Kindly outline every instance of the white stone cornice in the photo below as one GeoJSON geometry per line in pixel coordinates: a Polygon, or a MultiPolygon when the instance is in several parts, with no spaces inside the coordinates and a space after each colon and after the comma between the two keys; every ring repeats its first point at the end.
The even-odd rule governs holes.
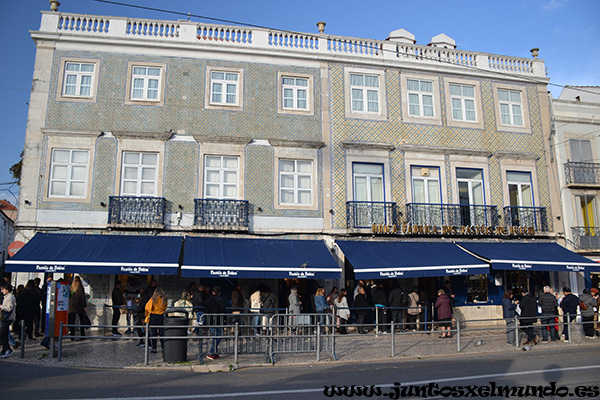
{"type": "Polygon", "coordinates": [[[318,141],[310,141],[288,140],[270,138],[268,141],[271,146],[276,147],[304,148],[316,149],[320,149],[324,146],[324,142],[318,141]]]}
{"type": "Polygon", "coordinates": [[[156,132],[131,131],[112,131],[113,136],[118,138],[131,139],[152,139],[156,140],[167,141],[174,133],[170,131],[156,132]]]}
{"type": "Polygon", "coordinates": [[[211,135],[191,134],[196,141],[200,143],[223,143],[237,145],[247,145],[252,141],[252,137],[242,136],[221,136],[211,135]]]}
{"type": "Polygon", "coordinates": [[[398,149],[404,152],[423,153],[435,154],[440,155],[457,155],[479,157],[490,157],[493,153],[490,151],[486,150],[462,148],[437,147],[431,146],[419,146],[403,144],[398,146],[398,149]]]}
{"type": "Polygon", "coordinates": [[[502,159],[525,160],[538,160],[541,156],[536,154],[530,153],[510,152],[506,152],[498,151],[500,152],[495,152],[494,155],[498,158],[502,159]]]}
{"type": "Polygon", "coordinates": [[[51,129],[43,128],[42,131],[44,135],[51,136],[88,136],[97,137],[102,135],[102,132],[97,130],[93,131],[87,130],[73,130],[51,129]]]}
{"type": "Polygon", "coordinates": [[[387,143],[363,142],[342,142],[341,144],[342,148],[346,150],[365,151],[392,151],[396,148],[394,145],[387,143]]]}

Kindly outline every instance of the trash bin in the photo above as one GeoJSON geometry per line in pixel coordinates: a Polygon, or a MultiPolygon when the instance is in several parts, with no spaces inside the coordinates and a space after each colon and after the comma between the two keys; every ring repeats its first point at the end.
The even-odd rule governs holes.
{"type": "Polygon", "coordinates": [[[166,362],[183,362],[187,361],[187,333],[189,321],[187,311],[179,309],[173,310],[166,311],[164,321],[164,335],[167,339],[164,339],[163,344],[163,360],[166,362]],[[186,338],[184,339],[168,339],[170,337],[177,337],[177,336],[186,338]],[[186,316],[181,316],[182,313],[186,316]]]}

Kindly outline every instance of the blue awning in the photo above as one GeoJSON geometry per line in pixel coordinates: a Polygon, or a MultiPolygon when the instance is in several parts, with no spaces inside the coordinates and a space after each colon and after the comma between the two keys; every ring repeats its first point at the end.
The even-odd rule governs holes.
{"type": "Polygon", "coordinates": [[[182,237],[171,237],[116,235],[58,234],[50,233],[38,233],[6,263],[6,271],[11,272],[50,272],[108,274],[176,275],[178,271],[182,237]]]}
{"type": "Polygon", "coordinates": [[[187,236],[185,242],[185,246],[182,270],[182,277],[206,277],[265,278],[271,279],[292,278],[338,279],[341,274],[341,269],[334,260],[330,251],[322,240],[243,239],[197,237],[187,236]]]}
{"type": "Polygon", "coordinates": [[[397,278],[484,274],[489,273],[489,264],[482,261],[462,250],[452,243],[444,242],[399,242],[391,241],[387,242],[371,241],[335,241],[354,268],[356,279],[372,279],[397,278]]]}
{"type": "Polygon", "coordinates": [[[583,271],[592,272],[600,272],[600,264],[571,251],[555,243],[544,242],[538,243],[494,242],[461,242],[456,244],[474,254],[490,262],[493,269],[504,270],[560,271],[575,272],[583,271]]]}

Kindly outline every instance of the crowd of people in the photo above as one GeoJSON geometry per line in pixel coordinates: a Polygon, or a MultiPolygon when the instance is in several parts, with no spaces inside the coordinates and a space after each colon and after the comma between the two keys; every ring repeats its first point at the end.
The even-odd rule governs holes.
{"type": "MultiPolygon", "coordinates": [[[[112,295],[112,334],[120,337],[119,324],[122,313],[127,315],[127,334],[138,334],[138,347],[145,347],[143,325],[150,324],[151,330],[150,353],[157,353],[158,337],[162,337],[165,314],[169,305],[185,310],[195,323],[191,328],[195,334],[200,334],[201,325],[210,326],[210,333],[214,337],[207,358],[217,359],[222,326],[227,323],[222,314],[253,314],[251,325],[255,335],[266,334],[271,316],[283,309],[297,322],[300,314],[316,314],[315,321],[328,326],[326,315],[331,314],[337,333],[346,334],[348,324],[356,324],[357,332],[363,334],[374,327],[382,333],[389,331],[392,321],[399,331],[431,330],[431,324],[435,322],[442,339],[452,337],[453,327],[454,296],[449,280],[438,291],[434,301],[427,292],[417,287],[406,290],[395,280],[390,287],[381,282],[367,282],[360,280],[350,294],[346,288],[333,287],[327,295],[323,286],[316,285],[307,289],[308,293],[301,294],[296,286],[290,287],[285,299],[285,307],[277,309],[278,300],[269,286],[260,283],[248,297],[239,283],[231,290],[230,307],[223,298],[221,288],[191,283],[183,290],[180,300],[170,303],[165,292],[153,279],[150,284],[138,286],[131,281],[123,291],[121,281],[116,281],[112,295]]],[[[580,314],[585,336],[593,338],[600,327],[594,320],[600,305],[599,291],[595,288],[585,290],[578,297],[566,286],[561,294],[554,294],[547,285],[537,300],[530,292],[515,293],[511,290],[505,291],[502,302],[503,314],[506,324],[506,344],[516,345],[516,324],[525,337],[525,345],[537,344],[539,340],[534,325],[540,319],[542,341],[570,340],[568,325],[580,314]],[[559,335],[558,314],[562,314],[563,330],[559,335]]],[[[0,334],[1,358],[9,357],[24,339],[33,341],[42,336],[47,284],[40,287],[41,280],[37,278],[15,288],[6,281],[2,283],[0,334]],[[12,326],[17,341],[10,332],[12,326]],[[22,325],[25,336],[20,336],[22,325]]],[[[70,293],[68,309],[68,320],[70,340],[82,340],[91,323],[87,314],[86,296],[81,278],[76,275],[70,284],[70,293]],[[79,330],[76,337],[76,326],[79,330]]],[[[48,348],[47,342],[40,343],[48,348]]]]}
{"type": "Polygon", "coordinates": [[[599,290],[595,288],[583,290],[582,294],[578,296],[572,293],[570,287],[564,287],[562,294],[553,292],[549,286],[544,286],[542,293],[537,300],[530,291],[523,291],[518,298],[512,290],[508,290],[504,293],[502,302],[503,314],[506,324],[506,339],[508,345],[520,344],[520,340],[516,335],[515,316],[517,316],[520,331],[526,336],[525,346],[538,344],[539,338],[535,331],[535,325],[539,319],[541,323],[540,327],[542,336],[541,342],[555,342],[563,337],[565,341],[569,341],[569,327],[580,312],[584,335],[588,338],[594,338],[599,332],[595,327],[594,317],[597,313],[600,306],[599,290]],[[562,331],[559,335],[559,314],[562,314],[562,331]]]}

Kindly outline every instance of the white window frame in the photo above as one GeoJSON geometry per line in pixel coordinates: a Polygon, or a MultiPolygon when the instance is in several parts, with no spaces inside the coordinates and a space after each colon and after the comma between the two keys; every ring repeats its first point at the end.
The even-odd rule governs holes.
{"type": "Polygon", "coordinates": [[[385,71],[383,70],[360,68],[345,68],[344,73],[344,86],[346,94],[345,99],[345,112],[346,118],[355,118],[377,120],[387,120],[386,88],[385,71]],[[363,85],[357,85],[352,83],[352,75],[376,77],[378,81],[377,89],[371,86],[366,86],[363,78],[363,85]],[[368,91],[377,91],[377,101],[378,111],[368,111],[368,91]],[[353,95],[354,91],[359,91],[363,97],[363,105],[362,109],[354,109],[353,102],[353,95]]]}
{"type": "Polygon", "coordinates": [[[51,152],[50,167],[50,175],[48,189],[48,198],[64,198],[83,199],[87,198],[89,171],[89,159],[90,151],[82,149],[53,148],[51,152]],[[83,183],[83,190],[82,195],[75,195],[71,194],[71,185],[74,183],[83,183]],[[64,162],[54,160],[57,151],[68,152],[69,154],[69,160],[64,162]],[[60,182],[64,182],[65,189],[63,194],[53,194],[52,192],[54,184],[60,182]],[[75,152],[85,153],[86,163],[80,163],[73,161],[73,156],[75,152]],[[66,168],[66,176],[63,178],[55,178],[55,167],[59,167],[62,166],[66,168]],[[78,167],[85,169],[83,179],[77,179],[73,177],[73,169],[78,167]]]}
{"type": "Polygon", "coordinates": [[[486,205],[486,196],[484,182],[483,174],[483,170],[479,168],[473,168],[457,167],[455,172],[456,176],[458,200],[457,204],[466,205],[486,205]],[[469,202],[468,204],[460,204],[460,183],[466,183],[468,188],[469,202]],[[458,175],[459,170],[469,170],[478,171],[480,174],[480,178],[477,179],[473,178],[459,178],[458,175]],[[478,204],[474,200],[474,184],[481,184],[481,197],[482,202],[478,204]]]}
{"type": "Polygon", "coordinates": [[[412,117],[435,118],[434,95],[433,81],[431,80],[408,78],[406,79],[407,86],[407,98],[409,114],[412,117]],[[413,82],[417,84],[418,88],[412,88],[410,87],[413,82]],[[426,104],[425,99],[430,99],[430,104],[426,104]],[[429,111],[426,113],[425,109],[430,110],[431,114],[429,116],[429,111]],[[413,112],[415,106],[417,108],[417,112],[413,112]],[[424,86],[430,86],[430,90],[424,86]],[[415,99],[417,100],[415,104],[415,99]]]}
{"type": "Polygon", "coordinates": [[[523,171],[507,170],[506,173],[507,190],[509,197],[509,201],[508,205],[512,207],[536,207],[535,197],[534,193],[533,180],[532,174],[528,171],[523,171]],[[519,204],[516,205],[510,204],[510,185],[516,186],[518,193],[518,200],[519,204]],[[527,183],[519,181],[511,181],[509,177],[511,173],[527,175],[529,177],[529,181],[527,183]],[[523,187],[529,186],[531,205],[524,205],[523,202],[524,198],[523,193],[523,187]]]}
{"type": "Polygon", "coordinates": [[[314,76],[310,74],[306,74],[288,73],[279,71],[277,76],[278,82],[277,91],[278,89],[278,113],[302,115],[314,115],[314,84],[313,86],[314,76]],[[294,107],[285,107],[284,104],[285,90],[286,88],[294,90],[294,107]],[[306,90],[307,94],[306,103],[306,108],[300,108],[296,107],[297,93],[300,90],[306,90]],[[286,78],[299,79],[303,79],[307,81],[307,87],[284,84],[283,81],[286,78]]]}
{"type": "Polygon", "coordinates": [[[120,195],[123,196],[148,197],[158,197],[158,186],[160,159],[160,154],[156,152],[140,151],[132,151],[126,150],[122,152],[121,161],[121,186],[120,195]],[[153,183],[153,190],[152,194],[142,194],[142,184],[146,183],[151,182],[153,183]],[[143,175],[144,171],[144,168],[154,167],[154,179],[144,179],[143,175]],[[126,163],[126,154],[139,154],[139,159],[137,163],[126,163]],[[156,155],[156,164],[144,164],[144,155],[156,155]],[[136,182],[136,188],[135,192],[125,192],[125,182],[136,182]],[[136,177],[133,179],[126,177],[126,168],[136,169],[136,177]]]}
{"type": "Polygon", "coordinates": [[[166,78],[166,64],[162,63],[136,62],[130,62],[128,65],[128,74],[126,90],[126,99],[125,104],[134,105],[145,105],[160,106],[164,105],[166,78]],[[157,99],[148,97],[149,82],[152,80],[158,80],[157,91],[157,99]],[[135,72],[135,68],[143,68],[160,69],[160,75],[136,74],[135,72]],[[134,90],[140,89],[133,86],[136,79],[141,79],[143,83],[143,95],[140,97],[133,97],[134,90]]]}
{"type": "Polygon", "coordinates": [[[378,75],[366,74],[350,73],[350,81],[351,111],[358,113],[368,113],[379,114],[380,107],[379,92],[380,83],[378,75]],[[367,81],[376,80],[376,85],[369,85],[367,81]],[[361,78],[362,83],[353,82],[355,78],[361,78]],[[375,100],[370,99],[370,93],[375,95],[375,100]],[[375,106],[373,110],[369,109],[371,104],[375,106]],[[360,107],[356,106],[359,101],[360,103],[360,107]],[[354,96],[358,94],[361,96],[354,96]]]}
{"type": "Polygon", "coordinates": [[[205,108],[229,110],[241,110],[243,107],[244,69],[214,67],[208,66],[206,72],[205,108]],[[224,84],[221,101],[213,101],[213,85],[217,83],[224,84]],[[213,73],[233,74],[237,75],[237,81],[213,78],[213,73]],[[227,85],[231,85],[235,87],[235,102],[231,103],[227,103],[227,85]]]}
{"type": "Polygon", "coordinates": [[[498,89],[498,95],[500,110],[500,117],[502,125],[508,125],[523,126],[523,118],[521,92],[507,89],[498,89]],[[507,98],[502,98],[504,94],[507,98]]]}
{"type": "Polygon", "coordinates": [[[284,158],[280,158],[278,161],[278,170],[279,180],[278,178],[279,205],[288,206],[295,206],[308,207],[312,206],[313,190],[313,183],[314,179],[313,172],[313,160],[284,158]],[[292,191],[293,197],[293,202],[287,202],[283,201],[283,193],[292,191]],[[308,193],[311,202],[305,203],[300,202],[300,195],[308,193]],[[293,164],[293,171],[282,171],[282,163],[293,164]],[[283,186],[283,177],[292,178],[293,186],[283,186]],[[299,165],[302,164],[309,164],[310,172],[306,172],[300,171],[299,165]],[[300,187],[300,181],[307,178],[309,179],[309,188],[300,187]]]}
{"type": "Polygon", "coordinates": [[[529,110],[527,92],[526,86],[494,83],[492,84],[494,99],[497,105],[496,108],[496,126],[499,131],[506,131],[520,133],[531,133],[531,127],[529,110]],[[500,100],[500,91],[505,91],[509,93],[514,93],[519,95],[519,102],[500,100]],[[514,113],[513,106],[517,105],[520,107],[521,117],[522,119],[521,124],[514,124],[514,113]],[[509,123],[505,123],[502,119],[503,111],[502,110],[504,105],[509,107],[509,123]]]}
{"type": "Polygon", "coordinates": [[[449,83],[451,102],[450,104],[451,108],[451,116],[453,120],[469,122],[476,122],[477,120],[476,100],[473,86],[453,83],[449,83]],[[464,91],[468,89],[473,90],[473,95],[466,94],[464,91]],[[460,93],[452,93],[453,88],[458,89],[460,93]],[[458,107],[454,107],[456,103],[458,103],[458,107]],[[472,105],[472,107],[468,107],[468,103],[472,105]],[[472,113],[472,116],[468,113],[472,113]]]}
{"type": "Polygon", "coordinates": [[[309,96],[308,88],[309,80],[306,78],[301,78],[288,76],[284,76],[282,79],[282,109],[306,111],[308,110],[309,96]],[[287,101],[292,101],[290,106],[287,101]],[[305,84],[300,84],[301,82],[305,82],[305,84]],[[301,102],[305,103],[302,106],[301,102]]]}
{"type": "Polygon", "coordinates": [[[441,183],[441,171],[439,167],[426,165],[427,166],[415,165],[411,165],[410,172],[411,179],[411,183],[412,203],[421,204],[443,204],[443,195],[441,183]],[[418,203],[415,199],[415,180],[421,180],[424,182],[423,186],[425,190],[424,194],[426,198],[424,202],[418,203]],[[429,192],[429,182],[432,181],[437,182],[437,186],[439,201],[433,202],[431,200],[431,196],[429,192]],[[418,176],[413,175],[413,170],[418,170],[422,171],[426,169],[430,171],[433,170],[437,170],[437,178],[428,177],[424,176],[418,176]]]}
{"type": "Polygon", "coordinates": [[[402,121],[410,123],[421,123],[437,125],[442,125],[440,99],[439,76],[409,73],[401,73],[400,77],[401,85],[401,93],[402,121]],[[425,115],[423,111],[423,97],[431,96],[432,116],[425,115]],[[411,98],[418,97],[419,114],[415,114],[411,113],[411,98]],[[427,82],[431,84],[431,92],[422,90],[421,82],[427,82]],[[409,81],[419,81],[419,89],[409,88],[409,81]]]}
{"type": "Polygon", "coordinates": [[[353,198],[357,201],[376,202],[386,202],[385,191],[385,187],[384,164],[382,163],[352,162],[352,167],[353,198]],[[357,186],[356,181],[357,178],[365,178],[366,182],[366,191],[367,199],[361,200],[357,200],[356,191],[357,186]],[[359,165],[376,165],[381,167],[381,173],[356,172],[354,167],[359,165]],[[372,181],[375,179],[381,179],[381,200],[373,200],[373,190],[372,181]]]}
{"type": "Polygon", "coordinates": [[[234,200],[239,200],[239,181],[240,157],[233,155],[226,155],[206,154],[204,157],[204,199],[211,199],[234,200]],[[236,168],[227,168],[224,164],[225,159],[236,159],[236,168]],[[218,186],[218,195],[214,196],[208,194],[208,186],[218,186]],[[225,187],[235,187],[235,196],[225,196],[225,187]],[[229,173],[235,173],[235,183],[225,182],[225,176],[229,173]],[[219,167],[208,166],[208,160],[211,159],[219,159],[219,167]],[[212,172],[218,174],[218,181],[209,181],[209,176],[212,172]]]}
{"type": "Polygon", "coordinates": [[[483,106],[481,96],[481,83],[477,80],[470,80],[452,77],[448,78],[444,78],[444,83],[446,106],[446,122],[448,126],[465,128],[484,129],[483,106]],[[451,85],[457,85],[463,87],[472,87],[474,96],[460,96],[451,94],[451,85]],[[475,120],[473,121],[464,119],[465,101],[468,100],[473,100],[474,104],[475,120]],[[460,99],[463,118],[461,119],[455,119],[454,116],[453,99],[460,99]]]}
{"type": "Polygon", "coordinates": [[[100,64],[99,60],[95,59],[65,58],[61,60],[59,74],[60,80],[57,86],[57,100],[60,101],[83,102],[95,102],[97,95],[99,68],[100,64]],[[70,64],[89,65],[93,66],[93,71],[68,71],[67,66],[70,64]],[[66,91],[68,76],[74,76],[75,80],[76,94],[67,94],[66,91]],[[90,89],[89,94],[81,94],[82,82],[82,77],[89,76],[90,80],[89,85],[90,89]]]}

